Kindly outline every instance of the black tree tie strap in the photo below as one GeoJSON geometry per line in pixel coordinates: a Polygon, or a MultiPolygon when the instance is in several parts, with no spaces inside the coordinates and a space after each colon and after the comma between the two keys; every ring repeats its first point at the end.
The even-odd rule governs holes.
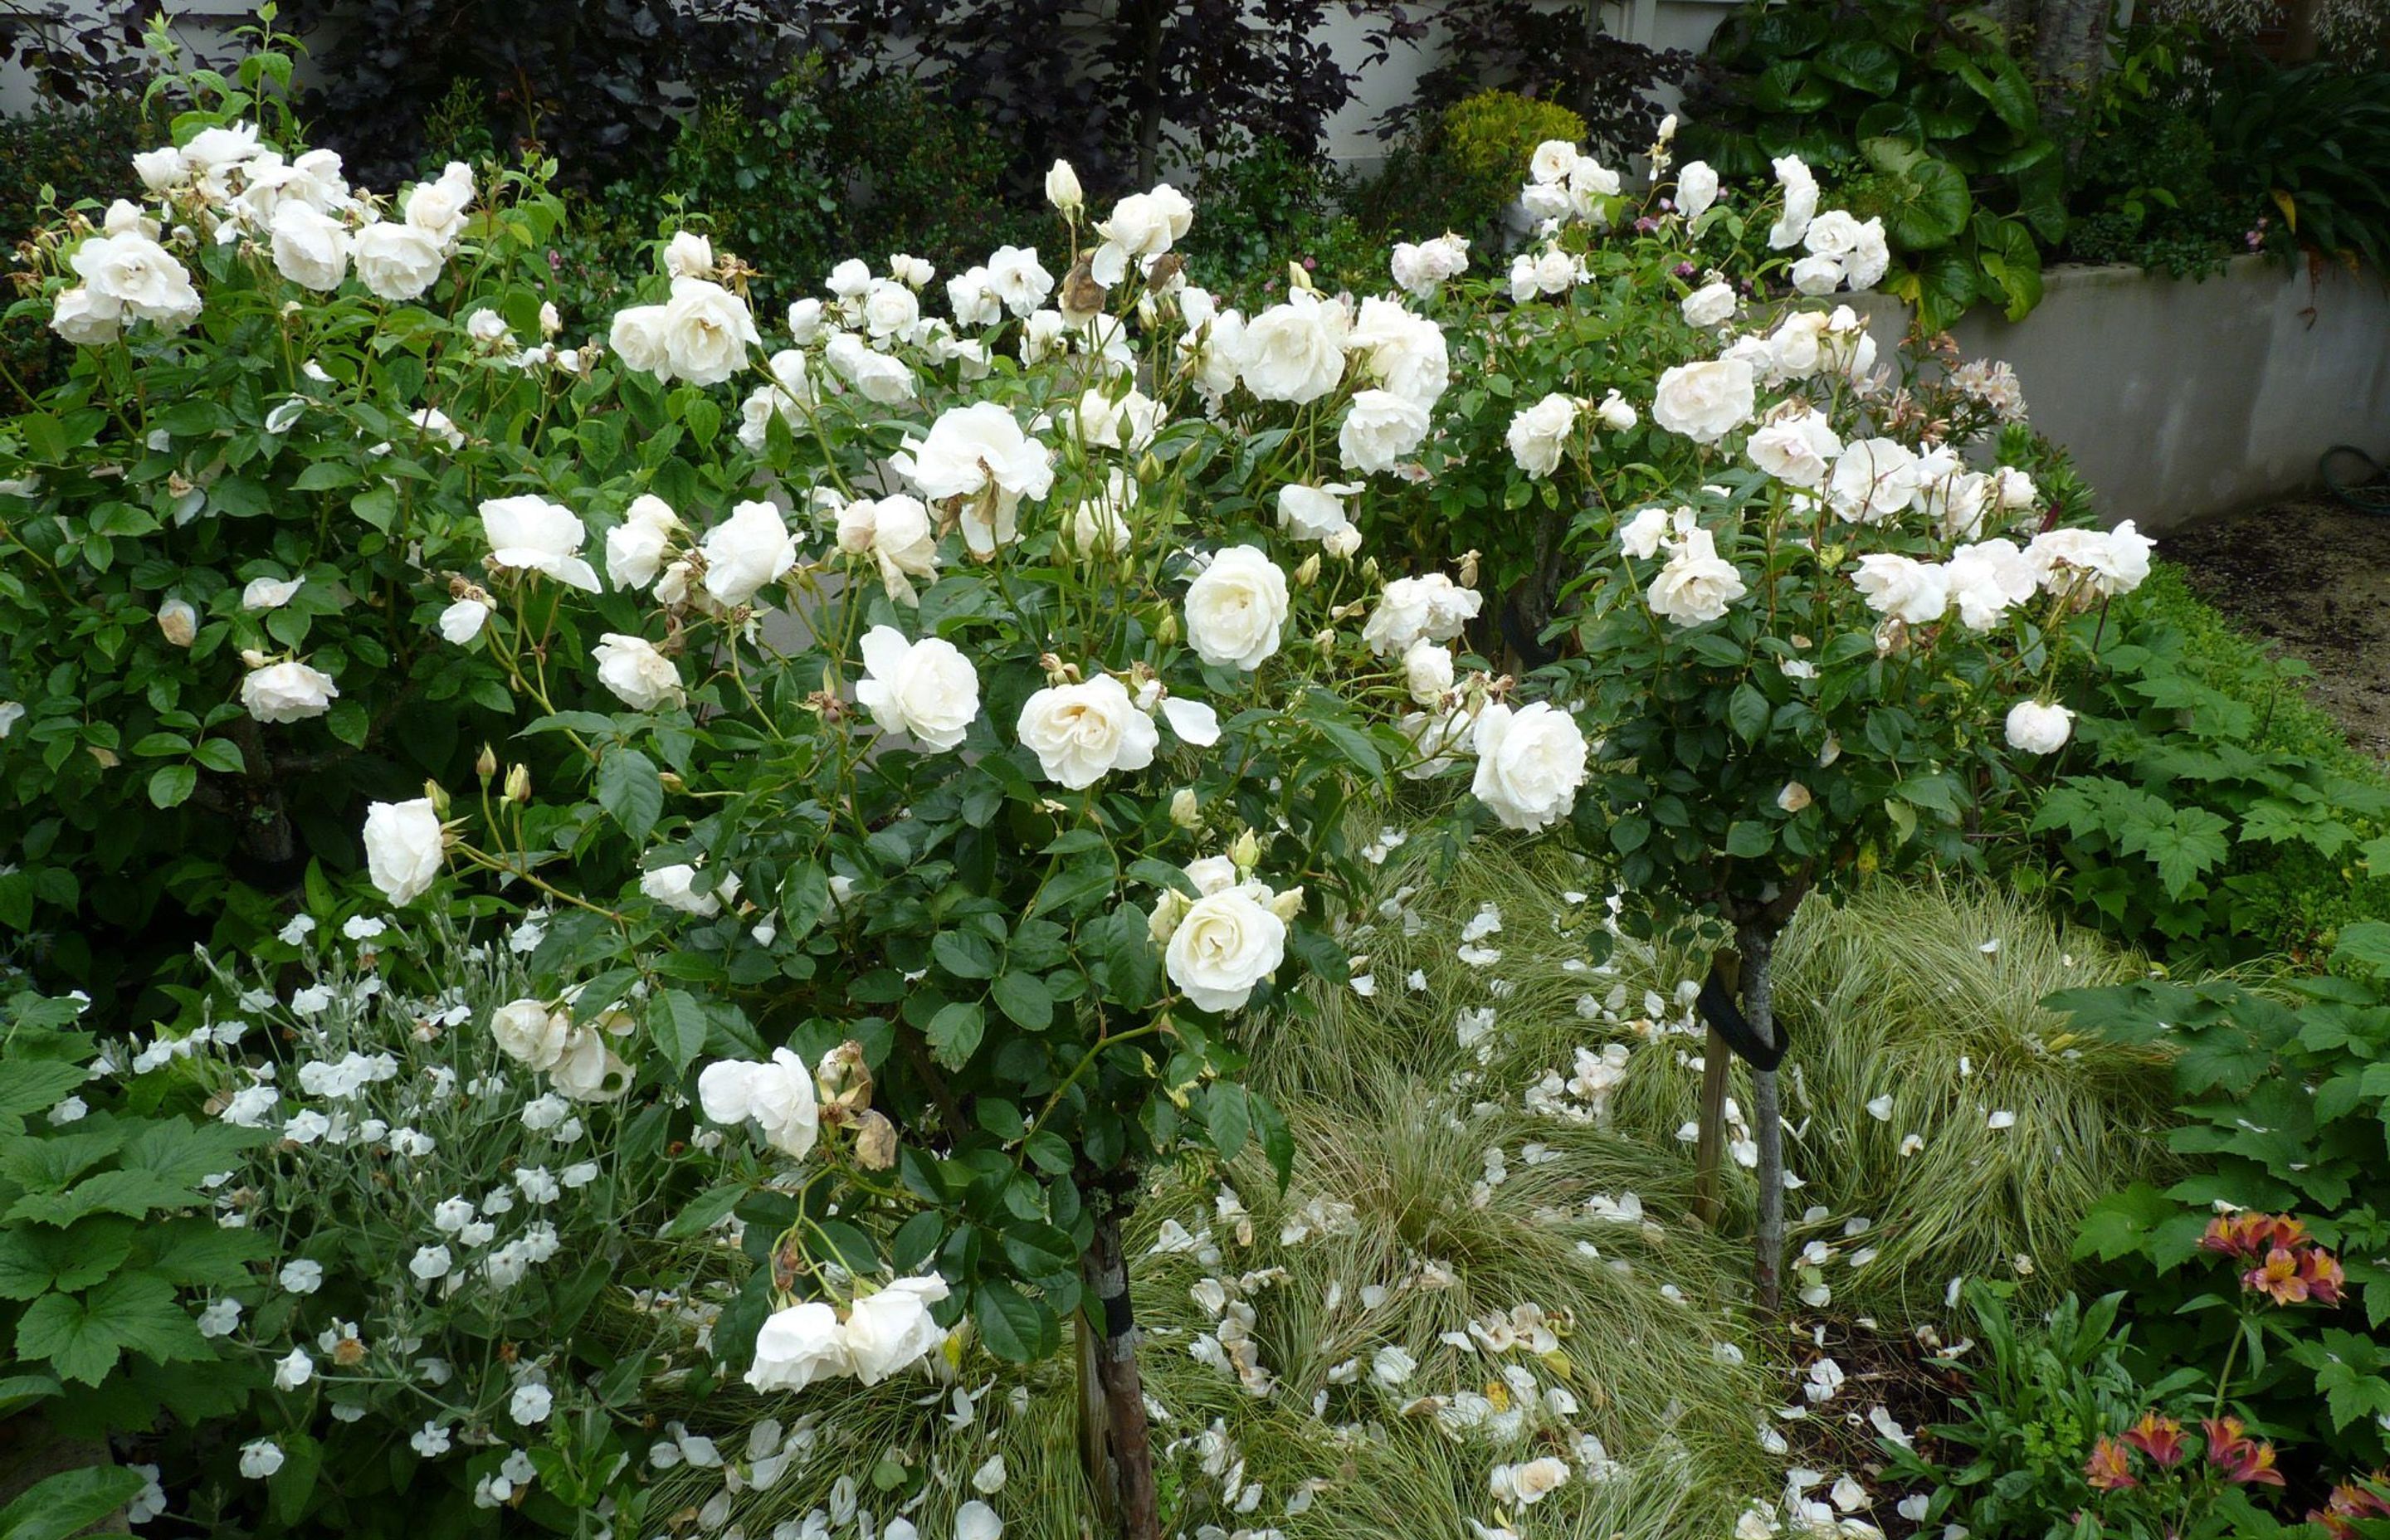
{"type": "Polygon", "coordinates": [[[1699,993],[1697,1006],[1704,1020],[1737,1056],[1760,1071],[1774,1071],[1784,1058],[1784,1033],[1780,1024],[1776,1027],[1776,1043],[1762,1042],[1743,1015],[1732,992],[1727,985],[1715,960],[1699,993]]]}

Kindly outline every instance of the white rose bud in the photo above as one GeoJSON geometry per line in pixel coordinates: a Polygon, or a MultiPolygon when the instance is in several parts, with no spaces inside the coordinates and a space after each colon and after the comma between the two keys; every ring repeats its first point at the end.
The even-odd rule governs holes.
{"type": "Polygon", "coordinates": [[[2005,720],[2006,739],[2011,747],[2027,753],[2047,754],[2062,748],[2071,736],[2074,712],[2062,705],[2026,699],[2013,707],[2005,720]]]}
{"type": "Polygon", "coordinates": [[[429,797],[398,803],[376,802],[369,805],[363,834],[370,878],[377,889],[394,905],[404,905],[426,892],[443,869],[445,838],[438,814],[429,797]]]}
{"type": "Polygon", "coordinates": [[[198,627],[198,611],[186,601],[176,597],[167,599],[160,606],[156,618],[161,633],[170,645],[180,648],[188,648],[193,644],[198,627]]]}
{"type": "Polygon", "coordinates": [[[1074,216],[1084,205],[1084,193],[1075,171],[1067,160],[1057,159],[1046,174],[1044,184],[1045,196],[1051,206],[1067,214],[1074,216]]]}

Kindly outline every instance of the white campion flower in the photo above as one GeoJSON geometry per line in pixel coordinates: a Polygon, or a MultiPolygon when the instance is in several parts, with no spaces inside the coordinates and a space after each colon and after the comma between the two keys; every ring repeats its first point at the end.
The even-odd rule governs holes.
{"type": "Polygon", "coordinates": [[[375,802],[369,805],[363,830],[369,877],[376,887],[392,905],[405,905],[428,890],[443,867],[445,838],[437,814],[428,797],[394,803],[375,802]]]}
{"type": "Polygon", "coordinates": [[[1172,982],[1200,1009],[1223,1013],[1242,1008],[1258,984],[1278,969],[1284,957],[1286,921],[1269,905],[1270,891],[1257,883],[1248,883],[1203,895],[1188,906],[1169,938],[1164,953],[1165,969],[1172,982]]]}
{"type": "Polygon", "coordinates": [[[1339,428],[1338,447],[1341,465],[1364,475],[1393,470],[1403,457],[1416,451],[1426,438],[1432,422],[1427,409],[1414,401],[1383,389],[1366,389],[1356,393],[1339,428]]]}
{"type": "Polygon", "coordinates": [[[1548,477],[1559,468],[1583,404],[1569,396],[1555,391],[1514,414],[1506,433],[1506,443],[1515,460],[1532,480],[1548,477]]]}
{"type": "Polygon", "coordinates": [[[1677,543],[1669,558],[1649,586],[1645,598],[1652,611],[1682,628],[1715,621],[1748,592],[1737,568],[1716,553],[1714,537],[1709,530],[1697,527],[1686,533],[1677,543]]]}
{"type": "Polygon", "coordinates": [[[2030,598],[2038,585],[2032,566],[2013,543],[2001,537],[1957,547],[1945,566],[1951,604],[1959,610],[1962,622],[1971,631],[1986,632],[1999,624],[2012,607],[2030,598]]]}
{"type": "Polygon", "coordinates": [[[294,1346],[287,1355],[275,1363],[273,1382],[277,1391],[293,1391],[305,1385],[315,1378],[315,1363],[303,1348],[294,1346]]]}
{"type": "Polygon", "coordinates": [[[1446,642],[1458,638],[1467,622],[1475,619],[1483,609],[1483,596],[1473,589],[1462,588],[1445,573],[1431,573],[1389,581],[1363,630],[1363,640],[1378,657],[1402,657],[1420,639],[1446,642]]]}
{"type": "Polygon", "coordinates": [[[905,735],[929,752],[943,752],[959,746],[979,712],[980,684],[970,660],[951,643],[934,635],[911,643],[895,628],[878,624],[862,635],[859,648],[866,673],[855,684],[856,698],[884,732],[905,735]]]}
{"type": "Polygon", "coordinates": [[[351,241],[351,257],[358,281],[373,295],[387,302],[403,302],[419,298],[439,277],[444,260],[441,243],[428,232],[405,223],[383,221],[358,230],[351,241]]]}
{"type": "Polygon", "coordinates": [[[1352,322],[1343,304],[1307,290],[1296,290],[1283,302],[1266,309],[1247,322],[1243,329],[1242,380],[1257,399],[1304,404],[1328,395],[1339,386],[1346,366],[1345,340],[1352,322]]]}
{"type": "Polygon", "coordinates": [[[1744,449],[1755,467],[1786,484],[1808,490],[1818,489],[1825,481],[1844,446],[1825,414],[1814,409],[1767,421],[1750,435],[1744,449]]]}
{"type": "Polygon", "coordinates": [[[618,589],[646,589],[654,584],[662,569],[663,558],[673,537],[682,532],[683,524],[670,506],[653,494],[644,494],[632,501],[622,521],[606,533],[605,549],[608,580],[618,589]]]}
{"type": "Polygon", "coordinates": [[[1193,209],[1182,193],[1163,183],[1146,193],[1130,195],[1117,201],[1109,218],[1093,227],[1103,241],[1091,257],[1090,271],[1095,281],[1108,289],[1116,285],[1125,276],[1131,260],[1144,263],[1170,250],[1175,241],[1184,237],[1191,226],[1193,209]]]}
{"type": "Polygon", "coordinates": [[[650,711],[669,701],[677,704],[684,699],[684,687],[676,667],[650,643],[637,635],[608,632],[591,651],[599,681],[623,703],[637,711],[650,711]]]}
{"type": "Polygon", "coordinates": [[[419,1280],[428,1284],[446,1277],[453,1266],[453,1256],[445,1245],[427,1245],[418,1248],[408,1263],[409,1271],[419,1280]]]}
{"type": "Polygon", "coordinates": [[[534,494],[483,500],[479,508],[492,551],[491,561],[500,568],[539,572],[572,587],[595,594],[601,586],[593,567],[578,554],[586,539],[585,525],[568,507],[534,494]]]}
{"type": "Polygon", "coordinates": [[[328,293],[338,289],[347,276],[352,240],[344,225],[302,202],[288,201],[277,206],[271,226],[271,250],[276,271],[289,281],[313,290],[328,293]]]}
{"type": "Polygon", "coordinates": [[[929,1306],[947,1298],[948,1285],[934,1273],[897,1280],[854,1302],[843,1330],[852,1373],[865,1386],[876,1384],[929,1355],[943,1342],[945,1333],[934,1322],[929,1306]]]}
{"type": "Polygon", "coordinates": [[[1713,443],[1750,421],[1755,406],[1755,381],[1750,365],[1739,359],[1726,358],[1673,366],[1663,373],[1656,386],[1651,416],[1656,425],[1702,443],[1713,443]]]}
{"type": "Polygon", "coordinates": [[[553,1398],[550,1388],[544,1384],[527,1381],[516,1387],[509,1400],[509,1415],[519,1425],[531,1426],[545,1420],[552,1411],[553,1398]]]}
{"type": "Polygon", "coordinates": [[[1290,483],[1280,488],[1277,499],[1279,525],[1296,540],[1319,541],[1352,526],[1343,500],[1362,491],[1361,483],[1332,482],[1316,486],[1303,483],[1290,483]]]}
{"type": "Polygon", "coordinates": [[[259,577],[249,582],[243,589],[241,603],[244,610],[251,612],[269,611],[285,606],[303,586],[304,578],[276,579],[259,577]]]}
{"type": "Polygon", "coordinates": [[[1884,523],[1910,507],[1918,488],[1917,455],[1896,441],[1880,437],[1853,441],[1837,458],[1823,489],[1827,503],[1838,516],[1849,522],[1871,525],[1884,523]]]}
{"type": "Polygon", "coordinates": [[[1216,666],[1231,665],[1249,673],[1279,650],[1282,629],[1291,609],[1287,575],[1258,546],[1236,545],[1218,551],[1193,581],[1184,602],[1188,640],[1203,661],[1216,666]]]}
{"type": "Polygon", "coordinates": [[[844,1328],[831,1306],[820,1301],[810,1301],[780,1310],[769,1316],[758,1331],[752,1363],[743,1378],[752,1389],[768,1392],[800,1391],[818,1380],[846,1375],[852,1371],[844,1328]]]}
{"type": "Polygon", "coordinates": [[[1587,776],[1588,749],[1581,730],[1568,714],[1543,701],[1518,708],[1497,701],[1479,711],[1471,736],[1478,764],[1471,791],[1507,828],[1533,832],[1568,815],[1587,776]]]}
{"type": "Polygon", "coordinates": [[[1719,186],[1717,173],[1704,161],[1695,160],[1687,163],[1678,170],[1675,200],[1677,211],[1689,221],[1695,220],[1716,201],[1719,186]]]}
{"type": "Polygon", "coordinates": [[[734,505],[729,517],[708,532],[699,545],[705,563],[703,585],[709,597],[725,608],[749,604],[763,587],[782,578],[797,563],[794,540],[776,505],[764,501],[744,501],[734,505]]]}
{"type": "Polygon", "coordinates": [[[2022,700],[2012,707],[2005,720],[2005,737],[2011,746],[2025,753],[2041,754],[2054,752],[2069,741],[2075,713],[2063,705],[2036,700],[2022,700]]]}
{"type": "Polygon", "coordinates": [[[270,1478],[283,1467],[286,1456],[278,1444],[270,1439],[256,1439],[240,1446],[238,1464],[239,1472],[248,1480],[263,1480],[270,1478]]]}
{"type": "Polygon", "coordinates": [[[1134,771],[1150,765],[1159,743],[1159,730],[1117,678],[1100,674],[1081,683],[1051,686],[1034,693],[1024,703],[1016,726],[1018,739],[1037,756],[1043,776],[1072,790],[1082,789],[1113,771],[1134,771]]]}
{"type": "Polygon", "coordinates": [[[1732,285],[1723,280],[1708,284],[1685,297],[1680,305],[1680,314],[1687,323],[1697,327],[1715,327],[1732,319],[1740,308],[1740,301],[1732,285]]]}
{"type": "Polygon", "coordinates": [[[1396,285],[1418,299],[1428,299],[1437,292],[1445,283],[1467,270],[1470,241],[1465,237],[1450,233],[1421,243],[1400,242],[1394,247],[1390,263],[1391,275],[1396,285]]]}
{"type": "Polygon", "coordinates": [[[984,270],[989,291],[1014,317],[1024,317],[1037,311],[1054,291],[1056,279],[1041,263],[1036,249],[1005,245],[991,253],[984,270]]]}
{"type": "Polygon", "coordinates": [[[1929,624],[1940,620],[1948,609],[1948,574],[1943,567],[1896,554],[1874,553],[1860,557],[1853,581],[1872,610],[1911,624],[1929,624]]]}
{"type": "Polygon", "coordinates": [[[293,659],[250,670],[242,680],[240,702],[251,716],[261,723],[279,724],[302,721],[324,715],[340,692],[331,676],[293,659]]]}

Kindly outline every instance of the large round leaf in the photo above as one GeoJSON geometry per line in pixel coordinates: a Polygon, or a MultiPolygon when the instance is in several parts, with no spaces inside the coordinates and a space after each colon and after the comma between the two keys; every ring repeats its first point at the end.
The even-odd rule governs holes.
{"type": "Polygon", "coordinates": [[[1880,96],[1890,96],[1899,85],[1900,63],[1897,54],[1882,44],[1858,39],[1844,39],[1820,47],[1813,60],[1814,72],[1829,80],[1880,96]]]}
{"type": "Polygon", "coordinates": [[[1831,84],[1813,78],[1808,62],[1799,59],[1780,59],[1762,72],[1753,87],[1753,105],[1763,113],[1805,113],[1818,111],[1831,102],[1835,92],[1831,84]]]}
{"type": "Polygon", "coordinates": [[[1855,131],[1860,140],[1879,138],[1895,139],[1921,148],[1926,144],[1927,133],[1925,125],[1916,111],[1905,103],[1888,101],[1872,104],[1859,115],[1855,131]]]}
{"type": "Polygon", "coordinates": [[[1927,156],[1896,157],[1880,150],[1886,141],[1869,141],[1869,159],[1886,172],[1891,199],[1883,212],[1887,237],[1895,248],[1907,251],[1930,250],[1948,244],[1964,226],[1973,205],[1964,177],[1947,162],[1927,156]]]}

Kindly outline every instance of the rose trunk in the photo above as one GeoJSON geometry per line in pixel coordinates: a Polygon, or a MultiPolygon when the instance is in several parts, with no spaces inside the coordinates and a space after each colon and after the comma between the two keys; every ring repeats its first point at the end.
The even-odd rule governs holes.
{"type": "Polygon", "coordinates": [[[1079,1325],[1082,1385],[1082,1454],[1088,1478],[1120,1540],[1160,1540],[1161,1531],[1149,1426],[1136,1352],[1137,1334],[1130,1306],[1126,1265],[1119,1229],[1124,1202],[1116,1197],[1100,1204],[1091,1241],[1080,1263],[1086,1296],[1079,1325]]]}
{"type": "MultiPolygon", "coordinates": [[[[1782,1131],[1778,1071],[1754,1069],[1753,1123],[1757,1149],[1758,1210],[1754,1238],[1754,1293],[1759,1309],[1772,1315],[1780,1308],[1784,1236],[1782,1131]]],[[[1771,962],[1775,930],[1764,925],[1739,925],[1737,934],[1743,1015],[1754,1037],[1771,1048],[1778,1042],[1772,1020],[1771,962]]]]}

